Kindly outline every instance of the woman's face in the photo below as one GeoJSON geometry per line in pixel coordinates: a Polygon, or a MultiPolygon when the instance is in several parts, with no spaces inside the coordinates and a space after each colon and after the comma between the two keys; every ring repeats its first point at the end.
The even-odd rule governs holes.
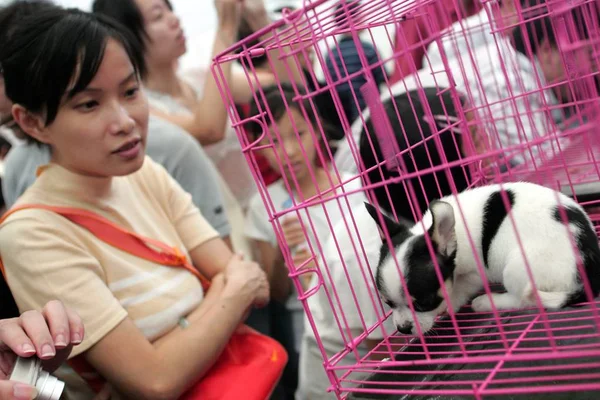
{"type": "Polygon", "coordinates": [[[146,42],[147,49],[145,57],[150,65],[170,65],[174,62],[186,52],[186,39],[178,17],[173,12],[164,0],[135,0],[144,20],[144,25],[148,38],[146,42]]]}
{"type": "Polygon", "coordinates": [[[17,110],[22,107],[17,105],[13,106],[13,114],[24,130],[40,141],[49,144],[52,148],[53,161],[76,173],[88,176],[99,177],[123,176],[135,172],[143,165],[147,132],[149,111],[146,97],[140,89],[140,83],[127,53],[119,43],[110,39],[106,46],[104,57],[96,75],[85,89],[70,99],[65,98],[60,106],[55,120],[45,127],[45,116],[34,116],[29,123],[22,123],[24,113],[17,110]]]}
{"type": "MultiPolygon", "coordinates": [[[[289,112],[285,113],[276,123],[280,137],[280,141],[276,135],[276,131],[273,126],[269,127],[269,134],[272,138],[275,149],[265,149],[263,153],[267,159],[271,167],[276,171],[290,179],[294,176],[299,181],[310,176],[309,164],[314,164],[316,157],[316,145],[311,133],[311,126],[296,108],[291,108],[289,112]],[[285,153],[289,159],[289,166],[286,161],[285,153]],[[301,151],[303,147],[305,154],[301,151]]],[[[269,144],[268,138],[264,137],[262,145],[269,144]]]]}

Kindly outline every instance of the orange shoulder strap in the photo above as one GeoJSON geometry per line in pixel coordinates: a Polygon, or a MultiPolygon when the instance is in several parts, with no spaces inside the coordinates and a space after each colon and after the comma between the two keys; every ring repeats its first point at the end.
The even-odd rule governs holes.
{"type": "MultiPolygon", "coordinates": [[[[78,208],[51,206],[36,204],[26,204],[12,208],[4,214],[0,220],[1,225],[8,217],[18,211],[26,209],[41,209],[54,212],[85,228],[101,240],[114,247],[138,257],[166,266],[179,267],[186,269],[199,279],[206,290],[210,283],[186,258],[177,247],[169,246],[157,240],[142,236],[121,227],[109,220],[93,212],[78,208]]],[[[0,261],[0,267],[4,275],[4,267],[0,261]]]]}

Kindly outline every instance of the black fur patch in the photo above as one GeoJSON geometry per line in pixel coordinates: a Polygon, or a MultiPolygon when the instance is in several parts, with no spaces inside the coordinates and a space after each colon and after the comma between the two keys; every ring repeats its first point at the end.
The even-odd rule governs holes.
{"type": "Polygon", "coordinates": [[[482,234],[482,251],[484,264],[487,269],[488,265],[488,254],[491,244],[501,225],[514,205],[515,197],[514,192],[507,188],[505,191],[509,206],[508,211],[505,205],[503,191],[498,191],[491,194],[484,207],[482,234]]]}
{"type": "MultiPolygon", "coordinates": [[[[433,310],[438,307],[444,299],[438,293],[441,286],[435,268],[435,264],[432,258],[424,234],[415,239],[412,243],[410,251],[406,253],[407,271],[407,287],[410,294],[414,298],[413,305],[416,311],[421,312],[425,312],[433,310]]],[[[455,253],[448,257],[444,257],[438,253],[436,243],[432,241],[432,246],[443,280],[452,279],[455,267],[455,253]]]]}
{"type": "MultiPolygon", "coordinates": [[[[587,215],[579,208],[572,206],[565,206],[564,209],[569,224],[573,224],[579,228],[579,234],[575,237],[577,246],[583,261],[583,266],[593,293],[596,298],[600,292],[600,247],[598,243],[598,238],[587,215]]],[[[563,306],[584,302],[588,301],[583,284],[583,280],[578,269],[578,280],[580,285],[576,291],[571,294],[563,306]]],[[[553,217],[556,221],[563,223],[565,222],[558,206],[554,208],[553,217]]]]}

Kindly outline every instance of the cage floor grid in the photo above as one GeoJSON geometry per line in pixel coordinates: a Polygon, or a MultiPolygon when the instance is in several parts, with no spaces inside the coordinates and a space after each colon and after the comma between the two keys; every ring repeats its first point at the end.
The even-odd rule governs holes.
{"type": "Polygon", "coordinates": [[[434,330],[426,336],[424,344],[416,337],[403,345],[386,341],[372,351],[383,357],[394,357],[383,365],[364,360],[346,371],[338,371],[342,393],[349,399],[471,399],[476,398],[495,399],[596,399],[600,398],[600,308],[597,304],[565,309],[541,315],[535,310],[499,313],[499,320],[492,314],[476,314],[467,309],[457,315],[458,336],[451,320],[447,318],[439,322],[434,330]],[[368,374],[368,378],[360,380],[353,379],[351,371],[368,374]]]}

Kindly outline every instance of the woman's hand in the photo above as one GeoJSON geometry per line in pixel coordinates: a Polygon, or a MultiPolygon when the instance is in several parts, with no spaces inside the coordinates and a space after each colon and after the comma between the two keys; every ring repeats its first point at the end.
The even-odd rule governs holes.
{"type": "Polygon", "coordinates": [[[230,35],[237,35],[237,33],[241,19],[243,3],[239,0],[214,0],[214,3],[218,19],[218,32],[224,32],[230,35]]]}
{"type": "Polygon", "coordinates": [[[244,0],[243,5],[243,16],[246,21],[251,29],[255,32],[267,26],[271,22],[265,7],[263,0],[244,0]]]}
{"type": "Polygon", "coordinates": [[[252,305],[259,307],[265,306],[270,301],[269,292],[269,285],[267,277],[264,271],[257,263],[243,260],[243,256],[238,255],[234,255],[228,264],[224,272],[225,284],[223,291],[224,296],[246,302],[249,306],[252,305]]]}
{"type": "Polygon", "coordinates": [[[0,399],[32,399],[36,393],[34,388],[30,386],[8,381],[9,377],[17,357],[30,357],[35,355],[43,361],[44,369],[49,372],[56,370],[68,357],[73,346],[81,343],[84,336],[84,328],[80,317],[73,311],[66,308],[60,301],[50,301],[41,312],[35,311],[27,311],[19,317],[0,321],[0,399]]]}

